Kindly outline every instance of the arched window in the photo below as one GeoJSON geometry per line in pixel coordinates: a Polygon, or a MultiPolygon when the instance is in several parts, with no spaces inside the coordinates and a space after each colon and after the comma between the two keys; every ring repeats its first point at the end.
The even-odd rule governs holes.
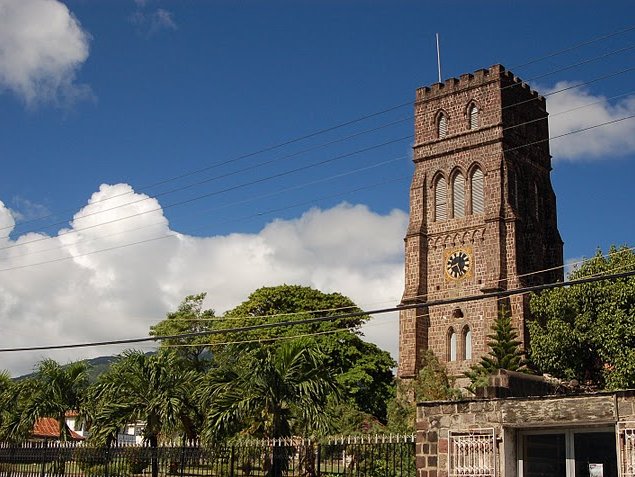
{"type": "Polygon", "coordinates": [[[472,104],[469,108],[468,110],[469,122],[469,129],[477,129],[479,126],[479,111],[476,105],[472,104]]]}
{"type": "Polygon", "coordinates": [[[453,211],[453,216],[456,218],[460,217],[464,217],[465,213],[465,182],[464,178],[461,173],[457,173],[454,177],[452,183],[453,211]]]}
{"type": "Polygon", "coordinates": [[[484,213],[484,178],[483,173],[480,168],[476,167],[472,173],[471,184],[472,214],[480,214],[484,213]]]}
{"type": "Polygon", "coordinates": [[[447,136],[448,124],[447,115],[446,117],[445,113],[441,113],[438,118],[437,123],[437,127],[438,137],[442,139],[446,137],[447,136]]]}
{"type": "Polygon", "coordinates": [[[443,221],[447,219],[447,186],[445,178],[441,176],[436,182],[435,187],[435,221],[443,221]]]}
{"type": "Polygon", "coordinates": [[[472,334],[471,330],[469,326],[465,326],[463,330],[463,341],[464,345],[463,350],[463,359],[468,360],[472,359],[472,334]]]}
{"type": "Polygon", "coordinates": [[[448,361],[457,361],[457,337],[456,333],[453,328],[450,328],[448,332],[448,350],[447,348],[448,356],[448,361]]]}

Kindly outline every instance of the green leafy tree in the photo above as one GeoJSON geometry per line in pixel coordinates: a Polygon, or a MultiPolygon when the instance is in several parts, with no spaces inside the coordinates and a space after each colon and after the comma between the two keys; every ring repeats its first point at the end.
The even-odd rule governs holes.
{"type": "Polygon", "coordinates": [[[520,347],[521,343],[518,339],[518,334],[511,322],[511,316],[507,307],[503,306],[499,309],[499,314],[492,326],[492,332],[488,337],[490,341],[488,343],[490,350],[488,354],[483,356],[478,364],[474,365],[465,375],[470,379],[472,384],[467,388],[473,392],[476,388],[487,384],[488,377],[497,371],[503,369],[511,371],[522,371],[526,370],[526,362],[520,347]]]}
{"type": "MultiPolygon", "coordinates": [[[[215,369],[209,372],[199,390],[200,399],[207,412],[203,436],[209,442],[244,431],[251,436],[265,438],[289,437],[295,434],[306,435],[322,432],[328,428],[328,421],[324,413],[328,399],[338,395],[338,385],[330,369],[324,366],[324,355],[313,345],[301,339],[274,347],[261,347],[249,355],[237,366],[232,369],[215,369]]],[[[279,446],[274,446],[271,464],[266,475],[278,477],[285,471],[288,463],[287,449],[279,446]]]]}
{"type": "MultiPolygon", "coordinates": [[[[339,383],[343,386],[345,399],[351,399],[359,410],[385,422],[386,418],[386,404],[393,394],[393,370],[395,363],[388,353],[361,338],[359,327],[371,317],[365,315],[275,328],[267,328],[247,333],[233,333],[211,337],[209,342],[252,341],[275,347],[280,346],[279,338],[292,338],[303,335],[314,335],[310,338],[326,355],[325,365],[335,372],[339,383]]],[[[361,311],[352,300],[338,293],[325,293],[308,287],[289,285],[260,288],[251,294],[247,300],[225,314],[222,321],[216,324],[220,329],[276,322],[301,321],[308,319],[361,311]]],[[[230,346],[212,346],[212,351],[224,361],[231,361],[239,354],[259,345],[241,344],[238,352],[230,346]]]]}
{"type": "Polygon", "coordinates": [[[182,362],[175,354],[162,352],[153,355],[145,354],[139,351],[130,351],[125,353],[106,373],[100,376],[91,393],[91,401],[94,407],[91,437],[98,441],[110,442],[115,438],[117,433],[125,424],[139,420],[145,422],[144,437],[153,450],[152,457],[152,477],[158,476],[158,463],[156,452],[160,435],[168,437],[175,435],[184,435],[192,439],[197,437],[198,410],[192,398],[198,375],[193,370],[184,368],[182,362]]]}
{"type": "MultiPolygon", "coordinates": [[[[543,373],[548,373],[563,379],[574,379],[600,388],[615,389],[635,387],[635,276],[620,279],[601,281],[545,291],[531,298],[530,305],[534,320],[528,325],[530,337],[529,357],[536,368],[543,373]]],[[[605,274],[635,270],[635,251],[625,246],[617,248],[612,246],[607,256],[600,252],[568,275],[570,280],[605,274]]]]}
{"type": "Polygon", "coordinates": [[[388,408],[388,426],[391,431],[400,433],[415,432],[416,402],[427,401],[452,400],[459,399],[462,395],[461,391],[454,387],[454,380],[448,376],[447,370],[431,350],[424,350],[421,357],[421,368],[416,377],[413,381],[399,381],[395,397],[390,402],[388,408]]]}
{"type": "MultiPolygon", "coordinates": [[[[166,318],[157,324],[150,327],[150,336],[173,336],[182,334],[208,331],[214,328],[215,312],[211,309],[203,309],[203,303],[207,294],[188,295],[181,303],[176,311],[167,314],[166,318]]],[[[206,336],[189,337],[165,339],[161,341],[161,348],[177,354],[180,357],[196,371],[203,371],[209,367],[210,361],[210,355],[207,344],[210,339],[206,336]]]]}

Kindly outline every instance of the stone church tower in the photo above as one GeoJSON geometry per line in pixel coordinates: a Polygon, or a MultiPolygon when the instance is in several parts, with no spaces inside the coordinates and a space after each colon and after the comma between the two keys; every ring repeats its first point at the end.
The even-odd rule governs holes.
{"type": "Polygon", "coordinates": [[[429,348],[447,367],[450,375],[459,376],[488,351],[487,337],[501,305],[511,310],[513,322],[524,344],[527,340],[525,322],[529,315],[527,295],[516,295],[505,299],[491,298],[447,305],[425,305],[432,301],[480,294],[563,280],[562,242],[557,228],[556,201],[550,180],[551,162],[548,139],[548,124],[545,99],[500,65],[484,69],[416,90],[415,111],[414,174],[410,191],[410,223],[405,239],[405,289],[401,305],[422,304],[418,307],[400,311],[400,354],[398,375],[403,379],[413,378],[419,370],[421,352],[429,348]]]}

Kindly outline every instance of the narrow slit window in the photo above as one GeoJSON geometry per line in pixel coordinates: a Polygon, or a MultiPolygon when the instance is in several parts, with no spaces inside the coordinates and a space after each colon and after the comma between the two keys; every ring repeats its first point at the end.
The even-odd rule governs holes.
{"type": "Polygon", "coordinates": [[[464,330],[463,336],[464,340],[464,354],[463,359],[468,360],[472,359],[472,332],[470,328],[466,326],[464,330]]]}
{"type": "Polygon", "coordinates": [[[459,173],[454,176],[452,187],[453,189],[453,215],[455,218],[464,217],[465,213],[465,182],[464,178],[462,174],[459,173]]]}
{"type": "Polygon", "coordinates": [[[455,331],[451,327],[448,334],[448,361],[457,361],[457,336],[455,331]]]}
{"type": "Polygon", "coordinates": [[[471,186],[472,202],[472,214],[480,214],[484,213],[484,179],[483,174],[480,168],[476,168],[472,174],[471,186]]]}
{"type": "Polygon", "coordinates": [[[435,221],[443,221],[447,219],[447,186],[446,181],[444,177],[440,177],[436,182],[435,191],[435,221]]]}

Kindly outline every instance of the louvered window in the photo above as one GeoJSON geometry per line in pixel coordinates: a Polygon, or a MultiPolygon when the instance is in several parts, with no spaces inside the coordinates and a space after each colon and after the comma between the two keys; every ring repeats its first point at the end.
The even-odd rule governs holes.
{"type": "Polygon", "coordinates": [[[472,207],[472,214],[480,214],[484,213],[484,179],[482,171],[478,167],[473,171],[471,183],[472,207]]]}
{"type": "Polygon", "coordinates": [[[438,137],[440,138],[444,138],[448,135],[447,134],[448,123],[446,115],[442,113],[439,117],[438,120],[438,137]]]}
{"type": "Polygon", "coordinates": [[[461,173],[455,175],[452,186],[453,192],[453,216],[456,218],[460,217],[464,217],[465,213],[465,180],[461,173]]]}
{"type": "Polygon", "coordinates": [[[435,192],[435,221],[443,221],[447,219],[447,187],[446,183],[445,178],[441,177],[436,181],[435,192]]]}
{"type": "Polygon", "coordinates": [[[470,129],[475,129],[479,127],[479,111],[476,105],[472,105],[469,110],[469,125],[470,129]]]}

